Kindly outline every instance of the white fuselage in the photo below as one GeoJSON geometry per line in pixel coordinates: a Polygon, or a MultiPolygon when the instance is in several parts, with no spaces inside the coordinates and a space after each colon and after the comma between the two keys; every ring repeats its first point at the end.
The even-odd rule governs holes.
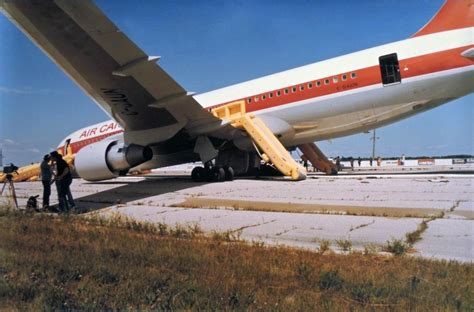
{"type": "MultiPolygon", "coordinates": [[[[290,146],[353,134],[382,126],[410,116],[463,96],[474,91],[474,61],[460,54],[474,47],[474,26],[416,37],[319,62],[194,96],[195,100],[208,110],[214,107],[238,100],[245,100],[247,111],[268,119],[270,123],[274,120],[288,126],[287,133],[281,137],[283,145],[290,146]],[[397,53],[401,82],[383,85],[378,57],[397,53]]],[[[69,138],[75,153],[84,146],[112,135],[120,135],[121,129],[112,120],[76,131],[61,142],[60,148],[64,147],[65,141],[69,138]]],[[[166,161],[162,163],[153,162],[154,167],[169,165],[166,161]]]]}
{"type": "MultiPolygon", "coordinates": [[[[442,32],[396,42],[289,70],[195,96],[196,100],[206,108],[216,106],[236,100],[252,98],[252,102],[247,104],[247,111],[255,111],[255,114],[272,116],[284,120],[294,128],[296,133],[294,139],[284,143],[292,145],[348,135],[375,128],[420,112],[423,107],[430,108],[474,91],[474,62],[463,58],[457,49],[466,50],[473,47],[474,27],[462,29],[442,32]],[[379,64],[379,57],[397,52],[402,78],[401,83],[385,86],[381,83],[379,64]],[[298,90],[294,93],[314,92],[313,96],[307,96],[302,99],[267,105],[264,103],[276,98],[275,92],[295,85],[298,90]],[[445,59],[433,62],[433,57],[437,54],[445,59]],[[345,81],[340,78],[344,74],[348,75],[345,81]],[[351,72],[357,75],[353,80],[350,76],[351,72]],[[269,92],[274,92],[273,98],[269,99],[269,92]],[[324,79],[329,79],[329,85],[324,84],[324,79]],[[311,90],[307,87],[311,81],[313,85],[311,90]],[[260,97],[258,102],[254,101],[256,95],[260,97]],[[338,83],[334,82],[333,77],[338,77],[338,83]],[[322,86],[315,86],[319,80],[322,86]],[[435,63],[444,63],[440,67],[435,63]],[[261,100],[266,93],[266,99],[261,100]],[[299,89],[303,84],[304,90],[299,89]],[[351,87],[351,83],[358,86],[351,87]]],[[[292,89],[288,95],[281,92],[280,98],[290,97],[292,89]]]]}

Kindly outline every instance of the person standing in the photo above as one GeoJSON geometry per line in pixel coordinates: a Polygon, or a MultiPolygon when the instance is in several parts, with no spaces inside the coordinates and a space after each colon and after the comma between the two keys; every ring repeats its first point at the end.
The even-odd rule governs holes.
{"type": "Polygon", "coordinates": [[[51,183],[52,175],[50,163],[51,158],[49,154],[48,154],[43,157],[43,160],[40,165],[41,175],[41,179],[43,187],[43,197],[42,206],[43,210],[45,210],[49,208],[49,202],[51,191],[51,183]]]}
{"type": "Polygon", "coordinates": [[[358,157],[358,166],[361,167],[361,157],[358,157]]]}
{"type": "Polygon", "coordinates": [[[68,165],[68,171],[69,169],[70,173],[68,177],[66,182],[67,184],[66,195],[66,199],[70,209],[74,209],[76,208],[75,204],[71,191],[70,186],[72,183],[73,179],[72,176],[71,169],[68,165]]]}
{"type": "Polygon", "coordinates": [[[72,175],[68,165],[66,162],[58,152],[55,151],[50,154],[56,165],[56,173],[55,180],[58,193],[59,207],[60,212],[68,212],[70,207],[68,206],[74,207],[74,203],[70,189],[70,185],[72,182],[72,175]],[[69,204],[66,198],[69,197],[69,204]]]}
{"type": "Polygon", "coordinates": [[[340,171],[342,169],[341,165],[341,161],[340,163],[341,159],[340,156],[337,156],[335,160],[336,160],[336,165],[337,171],[340,171]]]}

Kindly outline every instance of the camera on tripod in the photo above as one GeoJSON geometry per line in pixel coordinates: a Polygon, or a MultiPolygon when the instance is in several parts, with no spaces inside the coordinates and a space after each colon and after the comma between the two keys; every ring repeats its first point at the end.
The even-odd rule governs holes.
{"type": "Polygon", "coordinates": [[[13,180],[13,173],[19,174],[17,170],[20,169],[12,163],[9,163],[11,164],[3,167],[3,172],[6,176],[3,187],[0,194],[4,194],[3,193],[7,185],[9,189],[13,207],[18,208],[18,204],[15,190],[13,180]]]}
{"type": "Polygon", "coordinates": [[[12,175],[14,173],[18,174],[17,170],[20,169],[12,163],[11,164],[3,167],[3,173],[7,175],[12,175]]]}

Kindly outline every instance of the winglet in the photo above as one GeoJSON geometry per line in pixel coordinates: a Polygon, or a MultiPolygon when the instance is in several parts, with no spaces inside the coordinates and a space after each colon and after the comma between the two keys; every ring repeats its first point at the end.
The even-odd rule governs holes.
{"type": "Polygon", "coordinates": [[[446,0],[446,1],[434,17],[422,28],[411,37],[416,37],[430,34],[445,31],[470,27],[474,27],[474,0],[446,0]]]}

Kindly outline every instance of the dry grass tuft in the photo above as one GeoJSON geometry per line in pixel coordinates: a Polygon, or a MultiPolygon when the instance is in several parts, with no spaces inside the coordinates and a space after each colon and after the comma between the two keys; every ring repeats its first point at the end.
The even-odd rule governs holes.
{"type": "Polygon", "coordinates": [[[393,239],[391,240],[386,242],[382,249],[384,251],[389,252],[397,256],[400,256],[406,253],[410,247],[411,246],[404,241],[399,239],[393,239]]]}
{"type": "Polygon", "coordinates": [[[324,254],[328,252],[330,249],[330,244],[331,244],[329,240],[321,240],[319,246],[318,251],[320,254],[324,254]]]}
{"type": "Polygon", "coordinates": [[[341,240],[336,240],[336,243],[338,246],[342,251],[351,251],[352,249],[352,242],[348,240],[344,239],[339,239],[341,240]]]}
{"type": "Polygon", "coordinates": [[[406,243],[410,245],[411,246],[420,240],[421,240],[421,236],[424,231],[428,228],[428,225],[426,220],[423,220],[415,231],[407,233],[405,236],[406,236],[406,243]]]}

